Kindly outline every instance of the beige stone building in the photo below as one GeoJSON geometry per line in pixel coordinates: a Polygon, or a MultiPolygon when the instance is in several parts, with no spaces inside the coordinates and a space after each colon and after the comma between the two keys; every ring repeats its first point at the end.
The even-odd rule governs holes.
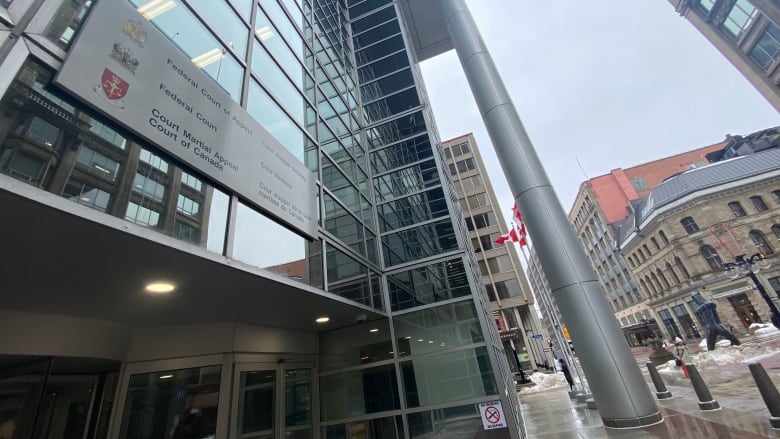
{"type": "MultiPolygon", "coordinates": [[[[773,263],[780,249],[780,151],[776,149],[729,160],[690,170],[671,178],[654,189],[635,208],[633,213],[618,229],[618,244],[641,291],[647,305],[666,337],[698,338],[704,334],[691,302],[691,294],[697,291],[716,302],[722,322],[740,332],[746,332],[750,323],[769,321],[769,307],[749,278],[741,277],[733,281],[725,276],[725,265],[734,262],[737,255],[763,254],[773,263]]],[[[757,277],[774,301],[780,293],[780,264],[776,264],[757,273],[757,277]]]]}
{"type": "Polygon", "coordinates": [[[549,355],[544,354],[544,341],[549,337],[544,333],[538,316],[533,307],[534,297],[513,243],[497,244],[494,240],[509,231],[473,134],[467,134],[441,143],[475,254],[491,304],[491,309],[509,360],[510,367],[516,372],[518,367],[534,369],[548,361],[549,355]]]}
{"type": "Polygon", "coordinates": [[[780,111],[780,48],[780,3],[776,0],[666,0],[674,6],[677,12],[691,23],[756,89],[774,108],[780,111]]]}

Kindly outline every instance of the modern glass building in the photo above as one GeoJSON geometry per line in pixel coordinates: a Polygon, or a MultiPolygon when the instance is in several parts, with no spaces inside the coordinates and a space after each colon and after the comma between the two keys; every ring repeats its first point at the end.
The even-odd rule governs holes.
{"type": "Polygon", "coordinates": [[[0,268],[0,433],[15,438],[378,438],[525,437],[505,354],[446,167],[416,62],[450,47],[421,22],[441,20],[435,2],[377,0],[1,0],[0,13],[0,268]],[[487,430],[482,419],[487,404],[501,402],[501,420],[487,430]]]}

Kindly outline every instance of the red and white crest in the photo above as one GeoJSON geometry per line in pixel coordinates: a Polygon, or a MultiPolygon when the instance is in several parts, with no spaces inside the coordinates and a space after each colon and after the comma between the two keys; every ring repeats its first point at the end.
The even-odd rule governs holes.
{"type": "Polygon", "coordinates": [[[123,98],[126,94],[130,84],[122,79],[109,69],[105,67],[101,80],[102,89],[106,98],[112,100],[117,100],[123,98]]]}

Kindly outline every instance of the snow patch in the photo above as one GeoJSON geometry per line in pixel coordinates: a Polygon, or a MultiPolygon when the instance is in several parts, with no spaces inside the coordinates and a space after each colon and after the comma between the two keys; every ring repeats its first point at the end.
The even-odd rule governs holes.
{"type": "Polygon", "coordinates": [[[530,386],[522,387],[519,393],[522,394],[538,393],[549,389],[563,387],[568,388],[569,386],[563,374],[558,372],[552,373],[547,373],[535,372],[529,376],[534,385],[530,386]]]}

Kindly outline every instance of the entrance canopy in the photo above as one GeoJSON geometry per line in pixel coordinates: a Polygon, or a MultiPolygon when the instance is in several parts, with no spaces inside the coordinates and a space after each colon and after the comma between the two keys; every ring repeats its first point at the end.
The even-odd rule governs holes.
{"type": "Polygon", "coordinates": [[[193,248],[173,239],[84,207],[84,215],[94,219],[79,217],[65,210],[82,208],[69,201],[6,178],[0,179],[0,205],[4,206],[0,218],[0,278],[2,282],[0,309],[93,318],[117,322],[133,327],[144,327],[231,322],[315,332],[353,325],[359,315],[368,320],[379,319],[381,315],[368,308],[276,274],[251,267],[199,248],[193,248]],[[146,283],[164,278],[176,284],[176,290],[166,295],[151,295],[143,291],[146,283]],[[314,319],[323,315],[331,317],[327,325],[316,324],[314,319]],[[144,238],[151,235],[165,244],[144,238]],[[15,195],[2,186],[12,185],[15,195]],[[37,202],[37,198],[54,207],[37,202]]]}

